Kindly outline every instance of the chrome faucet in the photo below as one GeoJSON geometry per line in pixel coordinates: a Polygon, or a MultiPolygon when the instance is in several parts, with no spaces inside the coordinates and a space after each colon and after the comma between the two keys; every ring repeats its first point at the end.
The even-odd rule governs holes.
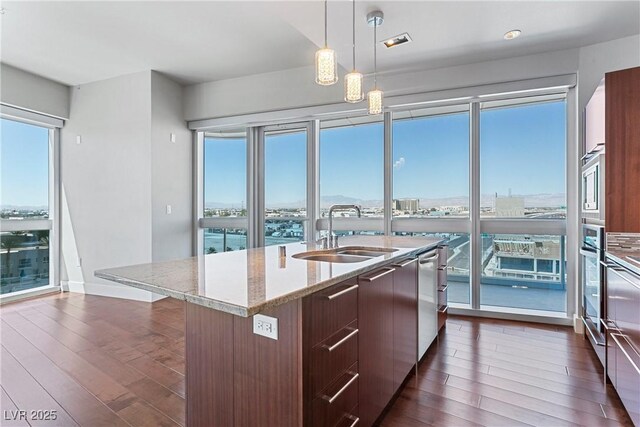
{"type": "Polygon", "coordinates": [[[360,206],[353,204],[340,204],[336,205],[333,205],[330,207],[328,216],[329,218],[328,239],[329,245],[328,243],[329,248],[334,248],[338,247],[337,236],[335,236],[335,241],[333,234],[333,213],[337,211],[354,210],[357,212],[358,218],[361,218],[361,210],[360,206]]]}

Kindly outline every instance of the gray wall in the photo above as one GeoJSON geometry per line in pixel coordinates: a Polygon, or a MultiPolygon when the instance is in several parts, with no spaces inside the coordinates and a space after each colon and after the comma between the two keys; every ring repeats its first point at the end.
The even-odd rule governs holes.
{"type": "MultiPolygon", "coordinates": [[[[579,73],[579,106],[581,110],[605,72],[640,65],[640,36],[636,35],[604,43],[578,48],[451,67],[395,73],[381,74],[379,81],[387,96],[434,91],[572,73],[579,73]]],[[[191,85],[184,88],[184,111],[186,120],[195,120],[221,117],[342,102],[342,84],[329,87],[320,87],[314,83],[312,66],[295,69],[221,81],[191,85]]],[[[366,88],[372,83],[366,79],[366,88]]]]}
{"type": "Polygon", "coordinates": [[[584,108],[595,90],[598,84],[606,72],[635,67],[640,66],[640,35],[636,35],[603,43],[587,46],[580,49],[579,64],[579,98],[578,103],[581,112],[584,108]]]}
{"type": "Polygon", "coordinates": [[[146,71],[71,88],[71,117],[61,132],[62,238],[63,283],[72,291],[150,301],[157,299],[153,294],[96,278],[93,273],[98,269],[191,256],[191,138],[181,114],[181,86],[154,72],[146,71]],[[172,204],[172,215],[166,215],[166,204],[172,204]],[[170,143],[170,133],[176,133],[176,143],[170,143]],[[82,143],[76,143],[79,135],[82,143]]]}
{"type": "Polygon", "coordinates": [[[47,79],[16,68],[4,63],[0,63],[0,101],[5,104],[41,113],[60,118],[69,118],[69,103],[70,99],[68,86],[47,79]]]}
{"type": "Polygon", "coordinates": [[[156,72],[151,73],[151,114],[152,230],[152,261],[159,261],[190,257],[192,253],[191,237],[192,224],[192,133],[187,129],[182,110],[182,87],[166,77],[156,72]],[[171,214],[166,213],[166,205],[171,205],[171,214]],[[175,143],[170,142],[171,133],[175,134],[175,143]]]}

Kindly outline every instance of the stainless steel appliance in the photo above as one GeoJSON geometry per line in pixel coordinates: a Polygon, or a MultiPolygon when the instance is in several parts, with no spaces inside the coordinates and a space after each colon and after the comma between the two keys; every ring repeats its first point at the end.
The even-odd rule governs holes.
{"type": "Polygon", "coordinates": [[[605,215],[605,202],[604,198],[605,180],[605,172],[604,168],[605,162],[605,154],[601,150],[586,160],[582,168],[582,217],[589,222],[604,225],[605,215]]]}
{"type": "Polygon", "coordinates": [[[603,263],[605,255],[604,227],[594,225],[582,224],[582,245],[580,252],[582,259],[582,291],[583,295],[582,320],[585,326],[585,335],[591,343],[602,364],[606,367],[605,337],[601,320],[606,318],[605,308],[606,302],[604,282],[605,274],[603,263]]]}
{"type": "Polygon", "coordinates": [[[624,266],[625,260],[608,255],[606,261],[606,275],[608,294],[607,322],[602,322],[607,331],[607,374],[635,426],[640,426],[640,269],[631,265],[624,266]]]}
{"type": "Polygon", "coordinates": [[[418,360],[422,359],[427,350],[437,335],[438,329],[438,293],[437,289],[438,265],[439,254],[437,249],[436,249],[419,256],[418,265],[419,265],[418,272],[418,360]]]}

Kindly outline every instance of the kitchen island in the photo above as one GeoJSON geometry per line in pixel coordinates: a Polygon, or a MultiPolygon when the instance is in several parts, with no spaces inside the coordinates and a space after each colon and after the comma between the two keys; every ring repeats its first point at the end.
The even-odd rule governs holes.
{"type": "Polygon", "coordinates": [[[376,420],[417,361],[417,256],[439,246],[441,239],[380,236],[356,236],[342,239],[340,247],[379,249],[379,255],[343,263],[298,258],[317,250],[316,245],[293,243],[285,245],[286,256],[275,246],[201,256],[182,260],[139,265],[96,271],[98,277],[186,301],[186,394],[187,426],[237,426],[370,425],[376,420]]]}

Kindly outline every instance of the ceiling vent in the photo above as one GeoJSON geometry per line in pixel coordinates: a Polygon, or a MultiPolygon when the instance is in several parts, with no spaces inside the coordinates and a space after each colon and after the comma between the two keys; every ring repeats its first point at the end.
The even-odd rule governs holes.
{"type": "Polygon", "coordinates": [[[403,33],[403,34],[395,36],[381,42],[388,48],[391,48],[404,44],[411,42],[412,40],[408,33],[403,33]]]}

